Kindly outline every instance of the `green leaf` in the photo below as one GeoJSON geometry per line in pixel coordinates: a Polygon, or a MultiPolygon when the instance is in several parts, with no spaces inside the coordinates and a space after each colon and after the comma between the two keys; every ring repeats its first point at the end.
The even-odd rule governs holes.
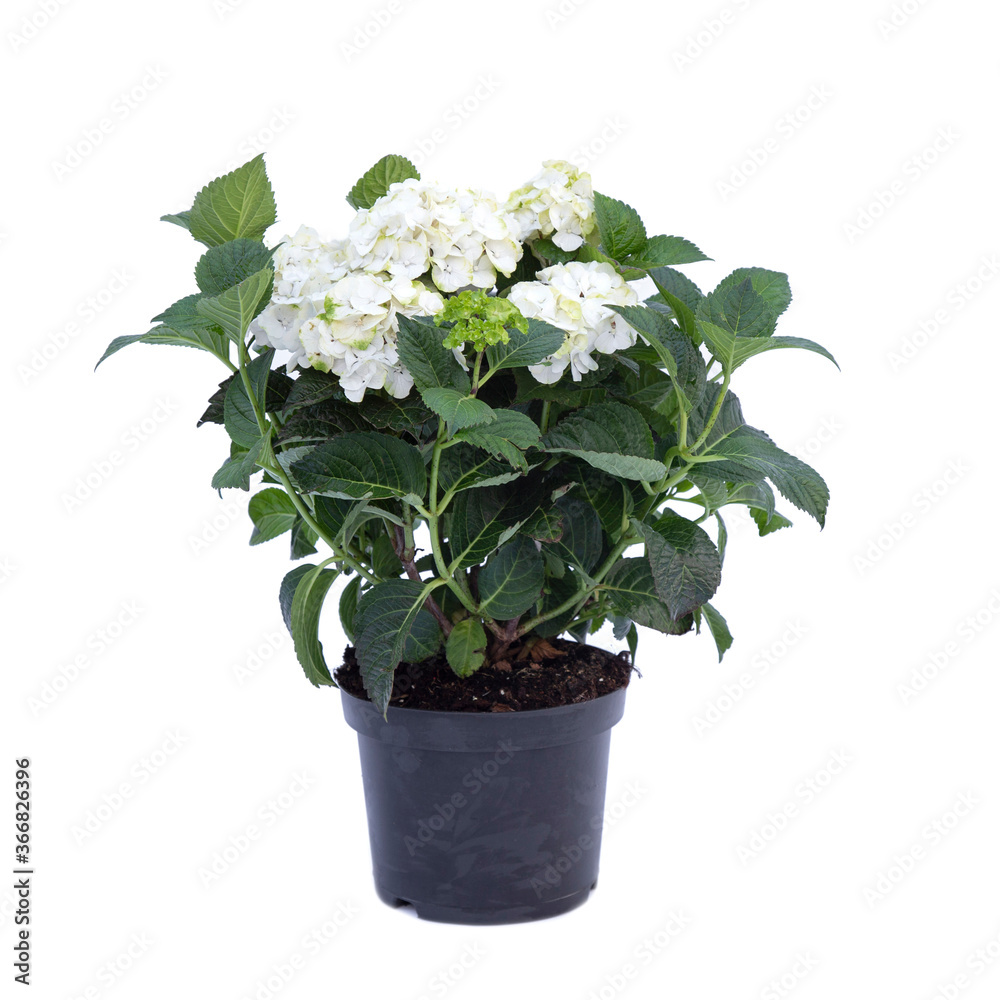
{"type": "Polygon", "coordinates": [[[165,325],[160,325],[143,334],[137,335],[127,335],[116,338],[111,342],[95,366],[95,370],[108,358],[125,347],[135,343],[185,346],[205,350],[219,357],[229,359],[228,344],[224,337],[209,330],[182,332],[165,325]]]}
{"type": "Polygon", "coordinates": [[[341,435],[334,440],[313,449],[308,455],[292,464],[294,475],[304,491],[358,499],[380,499],[410,495],[423,496],[427,486],[426,470],[420,451],[412,445],[390,435],[379,432],[355,432],[341,435]]]}
{"type": "Polygon", "coordinates": [[[792,526],[792,522],[779,513],[774,512],[770,516],[764,511],[758,508],[750,508],[751,515],[758,527],[759,536],[763,537],[767,535],[783,528],[792,526]]]}
{"type": "Polygon", "coordinates": [[[403,156],[392,154],[383,157],[356,182],[346,198],[349,205],[356,210],[370,209],[376,200],[387,193],[391,184],[412,178],[419,180],[420,175],[413,163],[403,156]]]}
{"type": "Polygon", "coordinates": [[[528,517],[520,527],[522,533],[536,540],[545,543],[559,542],[563,534],[563,515],[559,509],[546,509],[541,507],[528,517]]]}
{"type": "Polygon", "coordinates": [[[195,239],[211,247],[239,238],[261,240],[266,230],[276,220],[276,210],[274,197],[261,154],[235,170],[210,182],[196,195],[192,209],[187,214],[188,227],[195,239]]]}
{"type": "Polygon", "coordinates": [[[596,218],[603,251],[616,260],[633,255],[640,255],[647,243],[647,238],[645,228],[637,212],[625,203],[596,192],[594,196],[596,218]]]}
{"type": "Polygon", "coordinates": [[[576,256],[575,251],[566,251],[557,246],[551,239],[545,238],[537,238],[531,244],[532,250],[539,256],[551,263],[555,263],[564,264],[575,259],[576,256]]]}
{"type": "Polygon", "coordinates": [[[465,618],[454,625],[445,645],[445,652],[447,660],[454,673],[461,678],[467,678],[480,668],[485,660],[484,652],[487,644],[487,638],[481,622],[474,618],[465,618]]]}
{"type": "Polygon", "coordinates": [[[463,443],[449,448],[441,457],[439,468],[439,487],[446,492],[456,492],[478,487],[497,485],[517,479],[524,475],[523,471],[513,470],[508,463],[499,461],[490,455],[477,451],[472,445],[463,443]]]}
{"type": "Polygon", "coordinates": [[[160,221],[164,221],[173,224],[190,231],[190,210],[186,210],[181,212],[173,214],[167,214],[160,217],[160,221]]]}
{"type": "MultiPolygon", "coordinates": [[[[772,350],[794,348],[807,350],[821,355],[835,364],[839,370],[839,365],[831,353],[820,345],[810,340],[796,337],[774,336],[755,338],[741,338],[736,341],[732,351],[731,369],[735,370],[751,357],[772,350]]],[[[714,336],[718,337],[718,333],[713,331],[714,336]]]]}
{"type": "MultiPolygon", "coordinates": [[[[261,433],[250,398],[240,377],[236,377],[230,383],[226,393],[224,407],[224,421],[227,432],[235,443],[243,447],[251,447],[260,439],[261,433]]],[[[271,372],[270,365],[274,351],[269,351],[254,359],[247,367],[247,374],[258,405],[263,413],[267,380],[271,372]]]]}
{"type": "MultiPolygon", "coordinates": [[[[741,283],[714,290],[700,302],[697,313],[703,332],[709,341],[705,327],[717,328],[729,334],[732,338],[769,337],[774,331],[776,318],[767,301],[753,289],[751,280],[747,278],[741,283]]],[[[720,355],[716,354],[720,361],[725,361],[720,355]]]]}
{"type": "Polygon", "coordinates": [[[430,323],[399,315],[397,319],[399,326],[397,345],[400,360],[413,378],[415,387],[420,391],[431,388],[454,388],[467,395],[472,388],[468,375],[461,366],[450,349],[443,347],[442,330],[430,323]]]}
{"type": "Polygon", "coordinates": [[[679,265],[712,259],[704,255],[700,249],[688,240],[674,236],[658,235],[648,239],[643,248],[627,261],[628,265],[648,270],[652,268],[670,265],[679,265]]]}
{"type": "Polygon", "coordinates": [[[604,545],[604,539],[601,522],[596,511],[583,500],[573,496],[564,496],[557,501],[556,506],[561,515],[563,531],[559,540],[551,544],[552,551],[569,565],[589,575],[595,568],[601,556],[604,545]]]}
{"type": "Polygon", "coordinates": [[[306,556],[317,554],[316,543],[319,536],[301,517],[297,517],[292,526],[290,542],[290,559],[295,560],[300,559],[306,556]]]}
{"type": "Polygon", "coordinates": [[[249,490],[250,479],[259,469],[258,463],[264,447],[264,441],[263,437],[259,437],[253,446],[247,450],[240,449],[234,445],[234,453],[223,464],[213,477],[211,484],[214,489],[237,488],[245,491],[249,490]]]}
{"type": "Polygon", "coordinates": [[[506,459],[510,464],[526,473],[529,465],[522,451],[532,447],[537,447],[540,440],[540,429],[527,415],[514,410],[497,410],[493,421],[484,427],[467,428],[455,434],[455,438],[469,443],[488,452],[496,457],[506,459]]]}
{"type": "Polygon", "coordinates": [[[657,594],[664,602],[671,617],[676,620],[692,612],[712,597],[721,582],[721,558],[718,550],[706,532],[695,523],[677,515],[665,515],[653,525],[633,521],[634,527],[642,534],[657,594]]]}
{"type": "Polygon", "coordinates": [[[656,351],[664,368],[681,391],[687,403],[687,408],[698,403],[705,391],[706,379],[706,365],[703,357],[690,338],[676,328],[668,318],[655,309],[643,306],[612,306],[611,309],[620,315],[647,340],[656,351]]]}
{"type": "Polygon", "coordinates": [[[279,591],[279,604],[284,624],[290,635],[292,634],[292,627],[291,614],[293,597],[297,586],[303,577],[315,570],[315,564],[303,564],[289,571],[283,578],[279,591]]]}
{"type": "Polygon", "coordinates": [[[643,269],[621,265],[615,258],[591,245],[585,243],[576,251],[575,258],[581,262],[590,262],[594,261],[611,265],[626,281],[637,281],[645,277],[646,273],[643,269]]]}
{"type": "Polygon", "coordinates": [[[355,640],[354,623],[358,607],[360,587],[363,579],[356,574],[347,584],[342,592],[339,603],[339,616],[346,636],[352,644],[355,640]]]}
{"type": "Polygon", "coordinates": [[[309,681],[315,686],[336,686],[324,659],[322,644],[317,636],[321,611],[327,592],[339,575],[339,571],[321,568],[316,566],[298,580],[291,603],[291,631],[296,655],[309,681]]]}
{"type": "Polygon", "coordinates": [[[453,431],[480,425],[490,424],[496,420],[496,413],[490,406],[478,399],[451,387],[434,387],[421,390],[420,395],[428,407],[444,419],[453,431]]]}
{"type": "Polygon", "coordinates": [[[720,361],[725,371],[733,372],[752,357],[771,350],[793,348],[805,349],[824,356],[840,368],[834,357],[822,346],[805,338],[772,336],[766,337],[738,337],[732,333],[703,320],[700,329],[714,356],[720,361]]]}
{"type": "Polygon", "coordinates": [[[722,662],[724,654],[732,645],[733,639],[725,619],[711,604],[705,603],[701,609],[717,647],[719,662],[722,662]]]}
{"type": "Polygon", "coordinates": [[[614,476],[638,480],[657,481],[668,472],[662,463],[653,459],[654,448],[650,429],[636,410],[622,403],[612,402],[589,406],[564,416],[543,438],[543,448],[549,453],[568,453],[581,458],[589,464],[614,476]]]}
{"type": "Polygon", "coordinates": [[[465,491],[457,494],[452,507],[452,524],[450,536],[451,564],[459,571],[478,565],[500,545],[505,533],[516,523],[517,495],[512,491],[502,492],[492,487],[465,491]]]}
{"type": "Polygon", "coordinates": [[[248,327],[253,319],[269,301],[272,291],[274,275],[270,267],[265,267],[234,286],[213,297],[202,298],[197,304],[197,311],[220,328],[235,342],[242,342],[248,327]]]}
{"type": "Polygon", "coordinates": [[[770,480],[783,496],[798,508],[814,518],[823,527],[829,500],[829,490],[819,473],[797,458],[783,451],[762,431],[745,425],[712,446],[711,452],[734,460],[740,465],[756,471],[770,480]]]}
{"type": "Polygon", "coordinates": [[[364,686],[371,700],[385,717],[391,696],[394,671],[403,658],[405,651],[411,662],[418,662],[435,651],[440,645],[440,630],[437,622],[423,606],[428,590],[417,581],[396,579],[377,583],[361,596],[354,622],[356,653],[364,686]]]}
{"type": "Polygon", "coordinates": [[[248,510],[255,527],[250,540],[251,545],[259,544],[279,536],[292,528],[299,516],[294,504],[283,489],[269,488],[256,493],[250,500],[248,510]]]}
{"type": "Polygon", "coordinates": [[[544,582],[544,566],[542,558],[533,540],[521,535],[501,547],[489,560],[479,574],[480,612],[494,619],[502,621],[518,617],[529,609],[539,598],[544,582]]]}
{"type": "Polygon", "coordinates": [[[635,504],[624,483],[589,466],[582,465],[571,474],[578,482],[574,494],[586,502],[596,511],[604,530],[609,536],[616,537],[622,529],[625,517],[630,516],[635,504]]]}
{"type": "Polygon", "coordinates": [[[676,621],[672,618],[657,591],[648,560],[641,557],[630,557],[619,560],[602,583],[601,590],[606,593],[611,606],[615,611],[641,625],[652,628],[667,634],[684,634],[693,627],[693,619],[690,614],[676,621]]]}
{"type": "Polygon", "coordinates": [[[697,326],[695,312],[704,297],[696,285],[681,273],[667,266],[649,269],[649,275],[657,289],[657,294],[646,301],[650,304],[661,303],[669,307],[683,332],[696,344],[700,343],[701,336],[697,326]]]}
{"type": "Polygon", "coordinates": [[[721,281],[715,291],[723,291],[741,284],[749,278],[755,292],[765,299],[775,319],[787,309],[792,299],[792,295],[787,274],[754,267],[737,269],[721,281]]]}
{"type": "Polygon", "coordinates": [[[508,330],[509,339],[507,343],[498,343],[487,348],[486,357],[491,371],[519,367],[526,367],[537,364],[557,351],[564,343],[566,335],[564,331],[544,322],[534,319],[528,319],[528,334],[523,334],[517,329],[508,330]]]}
{"type": "Polygon", "coordinates": [[[199,260],[195,269],[195,278],[201,292],[210,296],[215,296],[236,285],[265,268],[270,268],[273,252],[258,241],[241,238],[208,249],[199,260]]]}
{"type": "Polygon", "coordinates": [[[649,270],[649,277],[654,281],[659,293],[667,292],[671,297],[678,299],[692,314],[696,311],[701,301],[705,297],[695,282],[681,272],[669,267],[658,267],[649,270]]]}

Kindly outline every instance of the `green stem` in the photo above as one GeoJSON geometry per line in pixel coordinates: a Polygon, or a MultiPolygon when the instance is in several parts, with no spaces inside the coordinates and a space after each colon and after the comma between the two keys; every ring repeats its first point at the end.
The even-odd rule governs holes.
{"type": "Polygon", "coordinates": [[[274,456],[271,446],[271,425],[261,409],[250,381],[246,365],[247,351],[245,342],[241,342],[239,348],[239,370],[243,386],[251,404],[260,433],[266,444],[266,455],[274,460],[264,466],[270,474],[277,478],[305,523],[328,545],[337,561],[343,562],[370,582],[374,583],[378,582],[377,578],[357,559],[348,552],[337,546],[329,535],[318,523],[291,482],[286,472],[274,456]]]}
{"type": "MultiPolygon", "coordinates": [[[[518,630],[518,637],[528,633],[540,624],[552,618],[560,615],[572,608],[574,617],[594,592],[594,586],[588,585],[585,589],[578,591],[552,610],[538,615],[521,624],[518,630]]],[[[623,537],[615,546],[603,564],[591,577],[594,584],[599,584],[611,569],[626,548],[643,540],[639,537],[623,537]]]]}
{"type": "Polygon", "coordinates": [[[690,450],[695,453],[706,441],[718,417],[727,392],[730,380],[730,373],[726,371],[722,383],[713,408],[702,432],[692,446],[690,450]]]}
{"type": "Polygon", "coordinates": [[[445,447],[445,426],[443,421],[439,425],[438,436],[435,442],[431,462],[431,470],[428,500],[429,507],[424,515],[427,522],[434,562],[440,576],[466,609],[471,613],[478,614],[478,608],[468,589],[468,584],[463,575],[464,589],[456,580],[450,572],[445,560],[439,533],[440,515],[445,505],[438,506],[437,490],[438,485],[440,457],[445,447]]]}

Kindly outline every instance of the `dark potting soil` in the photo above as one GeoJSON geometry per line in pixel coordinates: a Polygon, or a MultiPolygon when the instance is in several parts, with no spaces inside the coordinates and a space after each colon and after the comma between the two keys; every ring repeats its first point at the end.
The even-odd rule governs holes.
{"type": "MultiPolygon", "coordinates": [[[[556,638],[543,641],[524,657],[483,666],[468,678],[461,679],[450,669],[443,652],[419,664],[400,664],[396,671],[390,705],[431,710],[465,712],[510,711],[540,709],[587,701],[628,685],[633,668],[627,652],[616,655],[596,647],[569,640],[556,638]]],[[[347,693],[367,700],[353,646],[347,646],[343,665],[335,671],[334,679],[347,693]]]]}

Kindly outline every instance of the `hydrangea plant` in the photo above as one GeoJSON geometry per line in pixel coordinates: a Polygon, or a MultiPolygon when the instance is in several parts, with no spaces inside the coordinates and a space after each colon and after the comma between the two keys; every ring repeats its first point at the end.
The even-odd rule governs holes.
{"type": "Polygon", "coordinates": [[[359,179],[346,198],[355,213],[344,240],[326,240],[306,226],[272,246],[264,240],[277,215],[262,156],[203,187],[190,210],[166,217],[207,247],[194,270],[198,290],[165,309],[149,332],[112,341],[101,361],[132,342],[191,346],[214,354],[229,371],[200,421],[224,425],[232,444],[212,487],[255,491],[249,502],[253,545],[288,533],[294,561],[325,551],[323,559],[296,565],[280,584],[280,606],[306,677],[315,685],[335,685],[319,639],[320,612],[335,580],[345,577],[338,609],[371,700],[385,712],[397,665],[443,654],[460,677],[563,633],[580,642],[607,621],[635,656],[638,624],[674,636],[706,627],[722,655],[733,641],[723,617],[709,602],[719,586],[727,536],[722,511],[731,504],[747,506],[763,536],[792,523],[776,509],[775,492],[823,525],[830,496],[821,475],[746,422],[730,382],[737,369],[759,353],[800,347],[834,359],[812,340],[775,335],[776,322],[792,300],[786,275],[757,267],[736,269],[707,294],[676,267],[709,259],[692,243],[676,236],[648,235],[639,214],[623,202],[593,191],[589,175],[562,161],[547,161],[538,175],[503,201],[486,192],[427,183],[405,157],[386,156],[359,179]]]}

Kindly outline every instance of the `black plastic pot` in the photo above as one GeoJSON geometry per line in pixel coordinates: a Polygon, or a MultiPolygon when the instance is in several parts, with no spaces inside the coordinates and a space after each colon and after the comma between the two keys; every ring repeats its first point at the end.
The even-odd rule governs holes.
{"type": "Polygon", "coordinates": [[[563,913],[585,902],[597,881],[611,729],[623,715],[626,687],[583,703],[538,710],[494,713],[461,713],[390,707],[385,720],[371,703],[341,691],[345,718],[358,735],[376,892],[390,906],[412,905],[420,918],[464,924],[497,924],[539,919],[563,913]]]}

